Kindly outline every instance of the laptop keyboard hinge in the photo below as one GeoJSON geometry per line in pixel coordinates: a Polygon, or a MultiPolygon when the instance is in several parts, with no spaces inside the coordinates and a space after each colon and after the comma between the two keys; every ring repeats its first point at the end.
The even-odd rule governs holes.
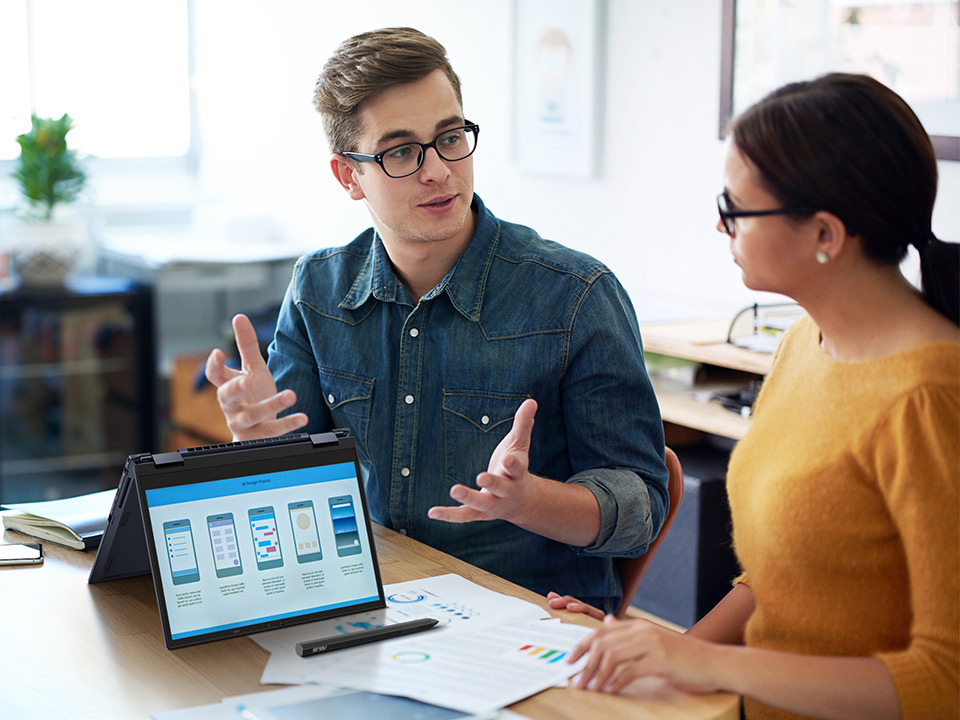
{"type": "Polygon", "coordinates": [[[314,447],[320,447],[326,445],[336,445],[339,443],[339,439],[335,431],[330,432],[311,434],[310,439],[314,447]]]}
{"type": "Polygon", "coordinates": [[[180,452],[175,451],[173,452],[161,453],[152,455],[152,459],[156,467],[160,467],[168,465],[179,464],[183,464],[183,458],[180,452]]]}

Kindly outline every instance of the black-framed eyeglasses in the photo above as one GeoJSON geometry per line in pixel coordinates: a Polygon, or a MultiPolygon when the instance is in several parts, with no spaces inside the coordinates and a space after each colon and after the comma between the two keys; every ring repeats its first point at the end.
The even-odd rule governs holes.
{"type": "Polygon", "coordinates": [[[753,211],[738,209],[730,199],[725,189],[717,197],[718,210],[726,233],[732,237],[735,233],[735,218],[742,217],[766,216],[783,214],[802,215],[813,215],[817,210],[802,206],[753,211]]]}
{"type": "Polygon", "coordinates": [[[476,148],[479,125],[468,122],[463,125],[445,131],[439,134],[429,143],[409,142],[391,147],[375,155],[352,152],[340,152],[346,157],[358,162],[376,162],[388,177],[401,178],[416,173],[421,167],[428,149],[432,147],[441,159],[451,162],[463,160],[473,154],[476,148]]]}

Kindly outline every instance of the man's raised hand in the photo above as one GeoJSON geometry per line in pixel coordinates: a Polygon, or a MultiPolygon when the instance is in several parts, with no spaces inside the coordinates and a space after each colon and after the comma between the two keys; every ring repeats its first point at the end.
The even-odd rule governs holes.
{"type": "Polygon", "coordinates": [[[214,349],[208,358],[206,366],[206,378],[217,387],[217,399],[235,441],[272,437],[289,433],[306,425],[308,421],[306,413],[294,413],[281,418],[276,417],[280,412],[294,405],[297,396],[290,389],[279,392],[262,355],[253,325],[245,315],[237,314],[232,323],[241,360],[241,369],[237,370],[227,367],[225,355],[221,349],[214,349]]]}

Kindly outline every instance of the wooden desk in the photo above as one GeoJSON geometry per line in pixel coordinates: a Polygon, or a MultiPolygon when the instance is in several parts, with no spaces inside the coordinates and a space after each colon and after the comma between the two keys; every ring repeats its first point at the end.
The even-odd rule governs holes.
{"type": "MultiPolygon", "coordinates": [[[[153,585],[149,575],[90,586],[86,583],[94,552],[77,552],[45,542],[46,562],[38,567],[0,568],[0,714],[6,717],[146,718],[153,712],[219,702],[224,697],[280,687],[259,685],[268,654],[247,636],[169,651],[164,648],[153,585]]],[[[638,691],[644,699],[613,697],[587,691],[553,688],[510,707],[531,719],[578,720],[591,717],[645,719],[738,719],[738,699],[731,695],[689,696],[657,683],[638,691]]],[[[453,572],[496,591],[522,598],[546,607],[543,597],[396,533],[374,525],[384,583],[391,583],[453,572]]],[[[598,623],[582,616],[564,614],[564,619],[590,626],[598,623]]],[[[24,542],[25,537],[5,530],[3,542],[24,542]]],[[[470,681],[469,668],[464,669],[465,681],[470,681]]]]}

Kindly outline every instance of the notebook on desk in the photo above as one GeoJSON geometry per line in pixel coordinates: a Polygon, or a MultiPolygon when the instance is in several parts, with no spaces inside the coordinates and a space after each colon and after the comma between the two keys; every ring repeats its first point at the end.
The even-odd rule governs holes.
{"type": "Polygon", "coordinates": [[[187,449],[169,453],[134,455],[127,460],[104,536],[89,577],[92,583],[151,572],[153,576],[166,646],[172,648],[382,608],[386,605],[354,440],[342,431],[313,435],[304,434],[187,449]]]}

